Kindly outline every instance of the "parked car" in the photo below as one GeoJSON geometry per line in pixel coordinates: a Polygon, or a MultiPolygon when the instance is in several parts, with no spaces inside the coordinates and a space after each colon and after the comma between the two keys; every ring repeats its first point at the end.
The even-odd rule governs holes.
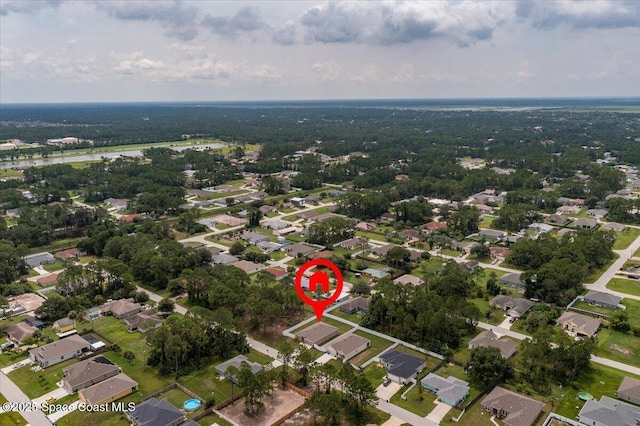
{"type": "Polygon", "coordinates": [[[386,378],[383,382],[383,386],[385,386],[385,387],[389,385],[391,382],[392,381],[388,378],[386,378]]]}

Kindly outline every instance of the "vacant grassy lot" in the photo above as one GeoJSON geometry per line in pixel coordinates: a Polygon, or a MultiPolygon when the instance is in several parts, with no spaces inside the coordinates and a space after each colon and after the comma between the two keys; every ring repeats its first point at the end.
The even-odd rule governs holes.
{"type": "Polygon", "coordinates": [[[382,353],[394,343],[389,340],[364,332],[359,330],[354,333],[355,334],[368,339],[371,341],[371,346],[366,350],[354,357],[349,361],[354,364],[359,366],[361,365],[370,359],[382,353]]]}
{"type": "Polygon", "coordinates": [[[383,379],[386,375],[386,370],[378,365],[374,363],[366,367],[363,371],[368,380],[369,380],[375,389],[383,382],[383,379]]]}
{"type": "Polygon", "coordinates": [[[620,362],[640,366],[640,338],[628,333],[624,333],[617,331],[606,329],[602,329],[598,334],[598,346],[595,353],[600,356],[620,362]]]}
{"type": "Polygon", "coordinates": [[[635,280],[626,279],[622,278],[614,278],[606,285],[609,289],[633,295],[640,296],[640,283],[635,280]]]}
{"type": "Polygon", "coordinates": [[[614,250],[619,250],[627,248],[634,240],[640,236],[640,230],[636,228],[631,228],[627,227],[625,230],[615,233],[616,238],[613,247],[614,250]]]}
{"type": "Polygon", "coordinates": [[[619,255],[615,253],[614,254],[613,259],[609,262],[600,268],[596,270],[585,278],[584,282],[590,283],[594,282],[618,259],[619,255]]]}
{"type": "Polygon", "coordinates": [[[437,397],[437,395],[427,391],[417,384],[406,395],[407,400],[402,400],[401,395],[410,387],[407,385],[403,386],[397,393],[392,396],[390,402],[413,413],[423,417],[428,415],[436,406],[434,402],[437,397]]]}

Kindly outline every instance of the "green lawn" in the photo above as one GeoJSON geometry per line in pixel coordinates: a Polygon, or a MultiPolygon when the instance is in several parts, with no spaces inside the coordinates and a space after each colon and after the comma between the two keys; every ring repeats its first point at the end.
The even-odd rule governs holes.
{"type": "Polygon", "coordinates": [[[395,394],[391,398],[390,402],[396,405],[422,417],[427,416],[437,405],[433,402],[438,398],[436,394],[429,392],[421,387],[418,382],[406,395],[407,400],[402,400],[401,395],[409,388],[409,384],[404,386],[395,394]]]}
{"type": "Polygon", "coordinates": [[[479,228],[492,228],[492,222],[494,221],[495,217],[487,215],[485,215],[479,225],[479,228]]]}
{"type": "Polygon", "coordinates": [[[615,312],[615,310],[611,308],[596,305],[592,305],[586,302],[578,300],[572,306],[573,308],[593,312],[604,315],[608,316],[615,312]]]}
{"type": "Polygon", "coordinates": [[[146,360],[148,355],[152,348],[147,344],[144,336],[139,333],[129,333],[121,320],[111,316],[106,316],[92,322],[94,328],[113,342],[118,344],[121,349],[121,353],[117,354],[111,351],[104,354],[108,359],[122,368],[123,372],[139,383],[139,392],[145,396],[164,387],[174,381],[174,376],[161,376],[155,368],[146,366],[146,360]],[[125,359],[122,355],[127,350],[132,351],[135,355],[135,359],[131,362],[125,359]]]}
{"type": "Polygon", "coordinates": [[[324,318],[323,317],[322,322],[332,325],[338,328],[340,334],[343,334],[353,328],[352,326],[336,320],[329,318],[324,318]]]}
{"type": "Polygon", "coordinates": [[[386,370],[376,364],[372,363],[363,370],[364,373],[368,380],[369,380],[375,389],[383,382],[383,379],[386,375],[386,370]]]}
{"type": "Polygon", "coordinates": [[[639,379],[640,377],[609,367],[598,364],[591,363],[591,371],[582,375],[576,380],[576,386],[565,386],[561,388],[555,385],[550,386],[550,396],[554,406],[553,411],[569,418],[575,418],[582,407],[584,403],[577,398],[577,393],[581,391],[589,392],[596,400],[605,395],[613,398],[624,376],[627,376],[639,379]]]}
{"type": "Polygon", "coordinates": [[[616,232],[615,235],[616,238],[613,247],[614,250],[619,250],[627,248],[634,240],[640,236],[640,229],[627,227],[626,229],[620,232],[616,232]]]}
{"type": "Polygon", "coordinates": [[[24,367],[11,371],[7,376],[31,399],[38,397],[57,389],[56,383],[61,380],[63,374],[62,369],[78,362],[76,359],[71,359],[36,372],[31,371],[31,366],[24,367]]]}
{"type": "MultiPolygon", "coordinates": [[[[461,411],[456,409],[451,409],[440,424],[446,426],[494,426],[490,419],[490,415],[482,409],[480,402],[479,400],[468,409],[457,423],[451,419],[456,418],[461,414],[461,411]]],[[[498,424],[502,424],[501,420],[497,420],[498,424]]]]}
{"type": "Polygon", "coordinates": [[[335,309],[330,312],[333,315],[355,323],[359,325],[363,315],[364,314],[359,314],[355,313],[353,314],[349,314],[344,312],[339,309],[335,309]]]}
{"type": "Polygon", "coordinates": [[[629,322],[633,328],[633,326],[640,326],[640,301],[632,299],[623,299],[623,303],[626,307],[625,311],[629,317],[629,322]]]}
{"type": "Polygon", "coordinates": [[[25,419],[17,412],[6,412],[0,414],[0,426],[26,425],[27,423],[25,419]]]}
{"type": "Polygon", "coordinates": [[[614,278],[606,285],[609,289],[633,295],[640,296],[640,284],[638,281],[634,280],[619,278],[614,278]]]}
{"type": "Polygon", "coordinates": [[[622,363],[640,366],[640,337],[635,336],[630,333],[624,333],[617,331],[606,329],[601,329],[597,336],[598,340],[598,346],[595,353],[600,356],[617,361],[622,363]]]}
{"type": "MultiPolygon", "coordinates": [[[[231,397],[231,382],[228,380],[219,380],[215,368],[215,366],[220,364],[223,360],[217,359],[211,361],[208,365],[185,376],[180,377],[179,383],[198,395],[201,399],[205,400],[210,399],[213,391],[216,402],[221,402],[231,397]]],[[[234,384],[233,389],[234,394],[238,394],[243,390],[234,384]]]]}
{"type": "Polygon", "coordinates": [[[56,260],[52,263],[43,265],[42,268],[47,271],[50,272],[56,271],[64,268],[65,267],[63,263],[59,260],[56,260]]]}
{"type": "Polygon", "coordinates": [[[351,359],[350,362],[354,364],[359,366],[370,359],[382,353],[394,343],[391,341],[359,330],[354,333],[355,334],[368,339],[371,341],[371,346],[366,350],[351,359]]]}
{"type": "Polygon", "coordinates": [[[209,426],[215,423],[216,423],[221,426],[231,426],[231,424],[214,413],[212,413],[197,421],[198,424],[202,426],[209,426]]]}

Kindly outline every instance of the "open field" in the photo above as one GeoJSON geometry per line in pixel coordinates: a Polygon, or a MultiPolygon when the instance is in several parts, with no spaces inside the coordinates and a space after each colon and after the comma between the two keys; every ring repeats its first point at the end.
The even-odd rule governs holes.
{"type": "Polygon", "coordinates": [[[614,278],[606,285],[609,289],[633,295],[640,296],[640,283],[635,280],[626,279],[622,278],[614,278]]]}
{"type": "Polygon", "coordinates": [[[619,331],[603,329],[597,334],[598,344],[595,354],[618,362],[640,366],[640,337],[637,337],[630,333],[623,333],[619,331]]]}
{"type": "Polygon", "coordinates": [[[613,247],[614,250],[618,250],[625,249],[640,235],[640,229],[627,227],[625,230],[615,233],[616,238],[613,247]]]}

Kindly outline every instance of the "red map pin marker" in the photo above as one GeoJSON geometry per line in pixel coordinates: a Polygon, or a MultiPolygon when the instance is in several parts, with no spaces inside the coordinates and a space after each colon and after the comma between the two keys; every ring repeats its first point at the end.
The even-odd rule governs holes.
{"type": "MultiPolygon", "coordinates": [[[[337,265],[327,260],[321,259],[316,259],[304,263],[297,271],[295,279],[295,285],[297,293],[301,300],[306,304],[310,305],[314,310],[318,321],[320,321],[326,308],[338,299],[343,287],[343,277],[337,265]],[[331,297],[325,300],[315,300],[306,295],[302,286],[302,279],[306,271],[315,266],[323,266],[328,268],[332,271],[336,281],[336,287],[335,291],[331,297]]],[[[318,286],[325,292],[330,291],[330,281],[328,275],[321,271],[315,271],[309,278],[309,291],[315,291],[318,286]]]]}

